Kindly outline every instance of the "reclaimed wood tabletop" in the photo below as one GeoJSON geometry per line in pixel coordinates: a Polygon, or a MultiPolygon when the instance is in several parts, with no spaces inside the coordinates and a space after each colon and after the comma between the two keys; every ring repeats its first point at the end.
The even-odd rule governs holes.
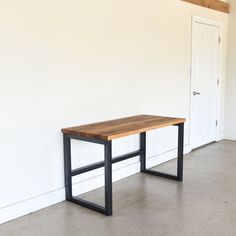
{"type": "Polygon", "coordinates": [[[73,127],[67,128],[63,128],[62,131],[64,134],[77,136],[81,136],[89,138],[94,138],[107,141],[123,137],[134,134],[136,134],[148,131],[155,129],[178,124],[186,122],[184,118],[178,118],[158,116],[148,115],[138,115],[135,116],[118,119],[106,121],[90,124],[73,127]]]}

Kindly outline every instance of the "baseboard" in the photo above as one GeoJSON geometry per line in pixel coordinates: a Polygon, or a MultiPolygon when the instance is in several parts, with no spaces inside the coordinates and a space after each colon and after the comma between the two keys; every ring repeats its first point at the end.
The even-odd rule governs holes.
{"type": "Polygon", "coordinates": [[[224,137],[224,139],[236,141],[236,132],[225,132],[224,137]]]}
{"type": "MultiPolygon", "coordinates": [[[[48,193],[43,194],[35,197],[0,209],[0,224],[4,223],[17,218],[39,210],[58,203],[65,200],[65,189],[61,188],[48,193]]],[[[104,182],[104,177],[102,173],[94,177],[84,180],[73,185],[73,191],[75,195],[78,195],[95,189],[103,186],[104,182]]],[[[137,173],[140,171],[140,165],[137,158],[132,161],[126,167],[114,169],[113,174],[113,182],[117,181],[137,173]]],[[[147,167],[150,168],[154,166],[158,165],[176,158],[176,149],[175,149],[147,159],[147,167]]],[[[189,145],[186,145],[184,152],[185,154],[191,152],[189,145]]]]}
{"type": "Polygon", "coordinates": [[[217,142],[223,140],[225,137],[225,133],[223,132],[219,132],[218,136],[217,134],[217,139],[216,140],[217,142]]]}
{"type": "Polygon", "coordinates": [[[49,193],[46,193],[36,197],[8,206],[5,207],[0,209],[0,224],[4,223],[6,222],[17,218],[28,214],[58,203],[64,200],[65,191],[64,188],[63,188],[56,190],[49,193]]]}

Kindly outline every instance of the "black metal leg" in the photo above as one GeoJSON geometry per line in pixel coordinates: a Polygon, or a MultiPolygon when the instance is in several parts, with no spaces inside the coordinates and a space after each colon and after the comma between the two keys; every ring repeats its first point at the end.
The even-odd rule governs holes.
{"type": "Polygon", "coordinates": [[[140,151],[141,149],[140,162],[141,162],[140,165],[140,171],[143,172],[146,170],[146,132],[142,132],[144,133],[140,133],[140,151]]]}
{"type": "Polygon", "coordinates": [[[182,181],[183,179],[183,157],[184,141],[184,123],[182,123],[178,125],[178,162],[177,166],[178,164],[177,176],[179,181],[182,181]]]}
{"type": "MultiPolygon", "coordinates": [[[[109,216],[113,215],[112,214],[112,145],[111,141],[105,142],[101,142],[99,143],[104,144],[104,150],[105,158],[104,162],[105,170],[105,207],[99,205],[95,203],[76,197],[72,195],[72,178],[74,171],[72,171],[71,166],[71,137],[64,134],[63,138],[64,144],[64,164],[65,180],[66,196],[66,200],[87,208],[109,216]]],[[[91,143],[95,141],[91,139],[91,143]]],[[[87,141],[89,141],[88,138],[87,141]]]]}
{"type": "MultiPolygon", "coordinates": [[[[177,176],[164,173],[156,171],[146,169],[146,154],[141,155],[141,172],[152,175],[160,177],[167,178],[173,180],[182,181],[183,179],[183,156],[184,138],[184,123],[182,123],[177,125],[178,127],[178,143],[177,170],[177,176]]],[[[146,147],[143,148],[143,146],[146,146],[146,134],[145,136],[142,132],[140,135],[140,145],[146,153],[146,147]]]]}
{"type": "Polygon", "coordinates": [[[71,142],[70,137],[64,134],[63,136],[64,148],[64,164],[65,182],[66,196],[66,200],[71,200],[72,198],[72,184],[71,167],[71,142]]]}
{"type": "Polygon", "coordinates": [[[111,141],[108,141],[105,145],[105,209],[107,216],[111,216],[112,214],[112,145],[111,141]]]}

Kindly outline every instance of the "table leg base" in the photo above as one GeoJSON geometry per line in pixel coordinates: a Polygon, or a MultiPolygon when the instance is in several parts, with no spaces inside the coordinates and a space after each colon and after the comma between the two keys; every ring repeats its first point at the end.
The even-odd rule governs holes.
{"type": "Polygon", "coordinates": [[[160,177],[163,178],[165,178],[178,181],[182,181],[182,178],[180,177],[169,174],[164,173],[156,171],[150,170],[145,170],[141,172],[147,174],[160,177]]]}
{"type": "Polygon", "coordinates": [[[106,208],[95,203],[82,199],[81,199],[78,197],[74,197],[70,199],[67,199],[67,201],[71,202],[84,207],[89,209],[103,214],[107,216],[113,215],[109,213],[110,212],[106,210],[106,208]]]}

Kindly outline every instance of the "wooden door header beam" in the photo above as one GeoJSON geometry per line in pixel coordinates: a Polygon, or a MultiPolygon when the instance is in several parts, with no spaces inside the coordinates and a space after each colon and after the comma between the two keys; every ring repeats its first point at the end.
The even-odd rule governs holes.
{"type": "Polygon", "coordinates": [[[230,14],[229,13],[229,7],[230,9],[229,3],[224,2],[217,0],[181,0],[183,1],[194,4],[211,9],[219,11],[226,13],[230,14]]]}

